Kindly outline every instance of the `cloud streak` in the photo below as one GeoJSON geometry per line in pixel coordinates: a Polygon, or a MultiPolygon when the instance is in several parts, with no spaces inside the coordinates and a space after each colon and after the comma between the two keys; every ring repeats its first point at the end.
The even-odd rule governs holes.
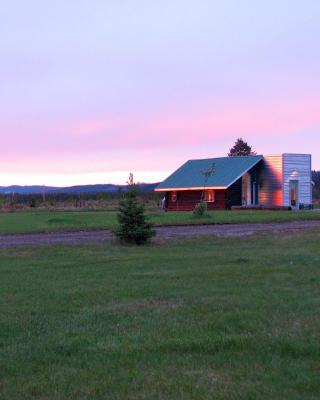
{"type": "MultiPolygon", "coordinates": [[[[320,128],[320,98],[286,99],[266,102],[264,101],[249,103],[211,105],[207,103],[180,106],[157,113],[143,114],[130,114],[117,118],[111,117],[75,121],[46,123],[30,125],[24,128],[19,124],[8,129],[8,134],[1,139],[5,148],[11,148],[16,156],[26,158],[31,156],[40,159],[54,159],[60,155],[64,157],[83,156],[101,152],[109,156],[113,152],[124,152],[133,151],[136,155],[139,150],[165,150],[183,147],[198,146],[218,140],[225,139],[227,147],[238,136],[257,137],[264,137],[268,140],[279,140],[279,150],[285,147],[285,142],[289,137],[297,132],[312,131],[320,128]]],[[[2,155],[2,162],[11,158],[10,152],[2,155]]],[[[155,159],[153,165],[160,161],[155,159]]],[[[261,152],[265,151],[262,147],[261,152]]]]}

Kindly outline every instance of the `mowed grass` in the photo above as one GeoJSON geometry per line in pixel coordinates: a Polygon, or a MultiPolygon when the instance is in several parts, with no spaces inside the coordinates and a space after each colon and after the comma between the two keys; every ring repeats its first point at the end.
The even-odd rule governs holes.
{"type": "MultiPolygon", "coordinates": [[[[38,232],[72,230],[113,229],[116,226],[117,218],[115,211],[29,211],[27,212],[0,213],[0,234],[38,232]]],[[[316,211],[300,211],[296,212],[286,211],[212,211],[204,218],[195,218],[192,212],[149,212],[148,215],[151,221],[157,225],[169,225],[225,223],[254,223],[277,222],[320,219],[320,213],[316,211]]]]}
{"type": "Polygon", "coordinates": [[[319,399],[320,387],[319,373],[320,369],[319,317],[320,301],[320,230],[302,234],[235,238],[211,238],[137,247],[111,245],[13,249],[0,251],[0,396],[1,400],[24,399],[187,399],[235,399],[284,400],[319,399]]]}

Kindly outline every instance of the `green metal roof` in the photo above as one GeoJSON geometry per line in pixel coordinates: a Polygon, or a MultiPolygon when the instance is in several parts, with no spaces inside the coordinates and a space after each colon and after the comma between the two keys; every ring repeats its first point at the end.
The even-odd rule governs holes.
{"type": "Polygon", "coordinates": [[[209,159],[191,160],[188,161],[155,188],[159,191],[167,189],[171,190],[176,189],[180,189],[202,188],[205,186],[209,188],[227,188],[252,168],[264,158],[261,154],[256,156],[243,156],[216,158],[209,159]],[[205,177],[207,171],[209,176],[205,177]],[[211,169],[213,172],[210,174],[211,169]]]}

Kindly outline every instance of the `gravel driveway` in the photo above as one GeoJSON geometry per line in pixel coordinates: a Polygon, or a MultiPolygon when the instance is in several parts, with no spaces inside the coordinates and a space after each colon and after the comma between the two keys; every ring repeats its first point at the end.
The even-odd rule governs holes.
{"type": "MultiPolygon", "coordinates": [[[[251,224],[199,225],[177,226],[165,226],[156,228],[157,233],[156,240],[167,240],[173,238],[186,238],[204,236],[209,236],[226,237],[252,235],[256,233],[279,232],[284,232],[301,230],[313,228],[320,228],[320,221],[294,221],[296,222],[273,223],[251,224]]],[[[115,238],[110,230],[101,230],[99,231],[56,232],[50,233],[39,233],[6,235],[0,235],[0,248],[5,248],[21,246],[57,245],[110,242],[115,238]]]]}

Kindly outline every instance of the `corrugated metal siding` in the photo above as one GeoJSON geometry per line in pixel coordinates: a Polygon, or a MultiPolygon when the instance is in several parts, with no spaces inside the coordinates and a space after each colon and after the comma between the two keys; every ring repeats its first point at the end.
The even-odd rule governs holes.
{"type": "Polygon", "coordinates": [[[296,180],[299,182],[298,189],[298,203],[302,203],[308,205],[312,204],[311,172],[311,155],[305,154],[283,154],[283,191],[284,195],[283,200],[283,206],[290,206],[290,180],[296,180]]]}
{"type": "Polygon", "coordinates": [[[283,187],[282,183],[283,169],[283,162],[282,155],[273,155],[271,156],[264,156],[260,173],[259,180],[260,184],[259,187],[259,204],[263,206],[283,206],[283,187]]]}

